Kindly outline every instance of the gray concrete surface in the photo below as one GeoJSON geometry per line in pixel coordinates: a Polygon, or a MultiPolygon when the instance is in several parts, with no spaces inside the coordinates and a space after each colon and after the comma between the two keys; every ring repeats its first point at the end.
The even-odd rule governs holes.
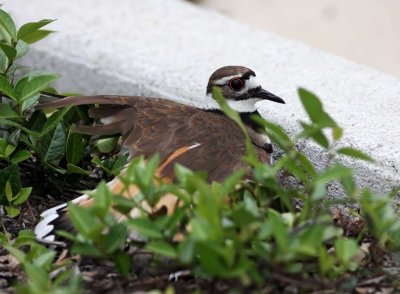
{"type": "Polygon", "coordinates": [[[292,39],[298,40],[307,44],[352,60],[375,68],[396,76],[400,78],[400,0],[304,0],[298,1],[284,0],[198,0],[195,2],[204,7],[218,11],[230,17],[249,24],[259,29],[267,30],[292,39]]]}
{"type": "MultiPolygon", "coordinates": [[[[57,18],[51,28],[59,32],[34,46],[26,62],[34,66],[56,71],[64,75],[57,86],[62,91],[73,91],[85,94],[107,94],[150,95],[166,97],[189,104],[201,105],[208,77],[211,72],[220,66],[236,64],[247,66],[255,70],[262,85],[285,99],[287,104],[283,105],[267,102],[260,103],[260,111],[266,118],[281,123],[291,134],[298,129],[298,122],[306,117],[296,93],[298,86],[306,87],[321,97],[327,110],[345,130],[343,143],[363,150],[378,160],[377,164],[371,165],[342,158],[345,162],[358,168],[358,180],[361,185],[368,186],[380,191],[388,191],[392,186],[400,184],[400,80],[396,78],[271,33],[260,31],[236,22],[216,13],[204,10],[188,3],[177,0],[153,0],[139,1],[121,0],[117,2],[88,0],[55,1],[47,0],[6,0],[3,8],[10,11],[19,24],[44,18],[57,18]]],[[[312,144],[307,144],[301,147],[312,157],[319,167],[324,167],[328,160],[318,147],[312,144]]],[[[333,195],[341,194],[334,189],[333,195]]]]}

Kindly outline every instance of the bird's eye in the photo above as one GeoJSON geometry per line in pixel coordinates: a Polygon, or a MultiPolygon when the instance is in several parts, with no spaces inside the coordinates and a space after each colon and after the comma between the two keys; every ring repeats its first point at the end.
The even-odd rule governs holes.
{"type": "Polygon", "coordinates": [[[235,79],[231,79],[228,83],[228,86],[235,91],[239,91],[243,89],[244,87],[244,82],[239,78],[233,78],[235,79]]]}

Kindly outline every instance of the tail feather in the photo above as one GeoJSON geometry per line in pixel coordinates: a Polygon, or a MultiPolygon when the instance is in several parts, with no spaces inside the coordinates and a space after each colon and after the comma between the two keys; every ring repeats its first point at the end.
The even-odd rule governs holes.
{"type": "MultiPolygon", "coordinates": [[[[34,231],[38,240],[53,241],[57,238],[56,237],[54,232],[58,230],[64,230],[72,233],[74,230],[69,218],[68,213],[67,204],[61,204],[61,205],[48,209],[41,214],[42,219],[36,226],[34,231]]],[[[139,217],[144,209],[149,214],[155,215],[164,214],[171,215],[180,203],[178,198],[172,194],[165,194],[154,207],[150,207],[150,205],[144,201],[141,205],[142,210],[135,208],[129,213],[131,218],[139,217]]],[[[201,145],[199,143],[191,146],[186,146],[178,149],[169,156],[160,166],[156,172],[156,174],[163,182],[170,183],[174,179],[164,175],[164,170],[174,163],[177,158],[188,151],[201,145]]],[[[138,186],[132,185],[127,188],[123,182],[118,178],[115,178],[107,184],[108,187],[113,194],[119,194],[127,198],[131,199],[140,193],[138,186]]],[[[71,201],[71,202],[81,206],[90,206],[93,204],[93,200],[90,196],[85,194],[71,201]]],[[[126,217],[117,211],[112,209],[112,212],[118,221],[123,221],[126,217]]],[[[140,239],[135,232],[132,232],[131,239],[140,239]]],[[[125,170],[120,173],[124,174],[125,170]]]]}
{"type": "MultiPolygon", "coordinates": [[[[38,240],[53,241],[56,239],[55,232],[57,230],[64,230],[68,232],[73,232],[73,227],[68,217],[67,212],[67,203],[65,203],[49,209],[41,213],[42,220],[38,223],[34,229],[34,233],[38,240]]],[[[90,198],[87,194],[77,197],[70,202],[80,205],[80,203],[90,198]]]]}
{"type": "MultiPolygon", "coordinates": [[[[75,231],[68,214],[67,203],[46,210],[41,215],[42,219],[36,226],[34,230],[37,239],[51,242],[56,240],[55,232],[58,230],[66,231],[73,234],[75,231]]],[[[143,210],[151,214],[157,215],[161,212],[164,214],[172,214],[179,203],[179,199],[175,196],[171,194],[167,194],[161,198],[155,207],[150,207],[149,203],[143,202],[141,205],[141,209],[137,208],[132,209],[130,213],[131,218],[139,217],[142,213],[143,210]]],[[[126,189],[124,184],[117,178],[106,184],[112,193],[113,194],[120,194],[125,197],[131,199],[137,195],[140,191],[138,187],[133,185],[126,189]]],[[[88,207],[93,205],[94,199],[85,194],[71,201],[71,202],[83,207],[88,207]]],[[[117,220],[120,222],[126,219],[126,216],[117,211],[112,208],[111,212],[117,220]]],[[[133,231],[130,235],[131,240],[140,240],[143,239],[134,232],[133,231]]]]}

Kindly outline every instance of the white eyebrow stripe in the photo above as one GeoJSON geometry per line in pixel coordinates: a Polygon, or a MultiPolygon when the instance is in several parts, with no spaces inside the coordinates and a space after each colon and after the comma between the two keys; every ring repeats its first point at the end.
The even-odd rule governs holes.
{"type": "MultiPolygon", "coordinates": [[[[250,76],[248,80],[245,82],[245,86],[241,91],[237,92],[239,96],[247,92],[251,89],[254,89],[260,86],[260,85],[257,81],[256,77],[254,76],[250,76]]],[[[241,78],[241,75],[234,75],[226,77],[220,79],[215,82],[215,85],[224,85],[230,80],[234,78],[241,78]]]]}
{"type": "Polygon", "coordinates": [[[230,80],[234,78],[239,78],[242,76],[240,75],[231,75],[233,76],[228,76],[220,79],[216,81],[215,80],[215,85],[224,85],[230,80]]]}

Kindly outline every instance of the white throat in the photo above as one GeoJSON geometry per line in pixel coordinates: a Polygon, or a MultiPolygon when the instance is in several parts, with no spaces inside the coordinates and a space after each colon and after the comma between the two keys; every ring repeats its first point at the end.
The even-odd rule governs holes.
{"type": "MultiPolygon", "coordinates": [[[[231,108],[239,113],[253,112],[257,110],[256,105],[257,101],[258,102],[263,100],[259,98],[250,98],[250,99],[235,101],[237,100],[229,100],[231,99],[226,100],[226,101],[231,108]]],[[[220,109],[219,105],[218,104],[212,97],[211,93],[207,95],[207,101],[208,103],[202,108],[206,109],[220,109]]]]}
{"type": "Polygon", "coordinates": [[[237,101],[233,100],[227,100],[228,105],[233,109],[238,112],[240,113],[247,112],[253,112],[257,110],[256,105],[256,103],[262,100],[263,99],[257,98],[251,98],[249,99],[237,101]]]}

